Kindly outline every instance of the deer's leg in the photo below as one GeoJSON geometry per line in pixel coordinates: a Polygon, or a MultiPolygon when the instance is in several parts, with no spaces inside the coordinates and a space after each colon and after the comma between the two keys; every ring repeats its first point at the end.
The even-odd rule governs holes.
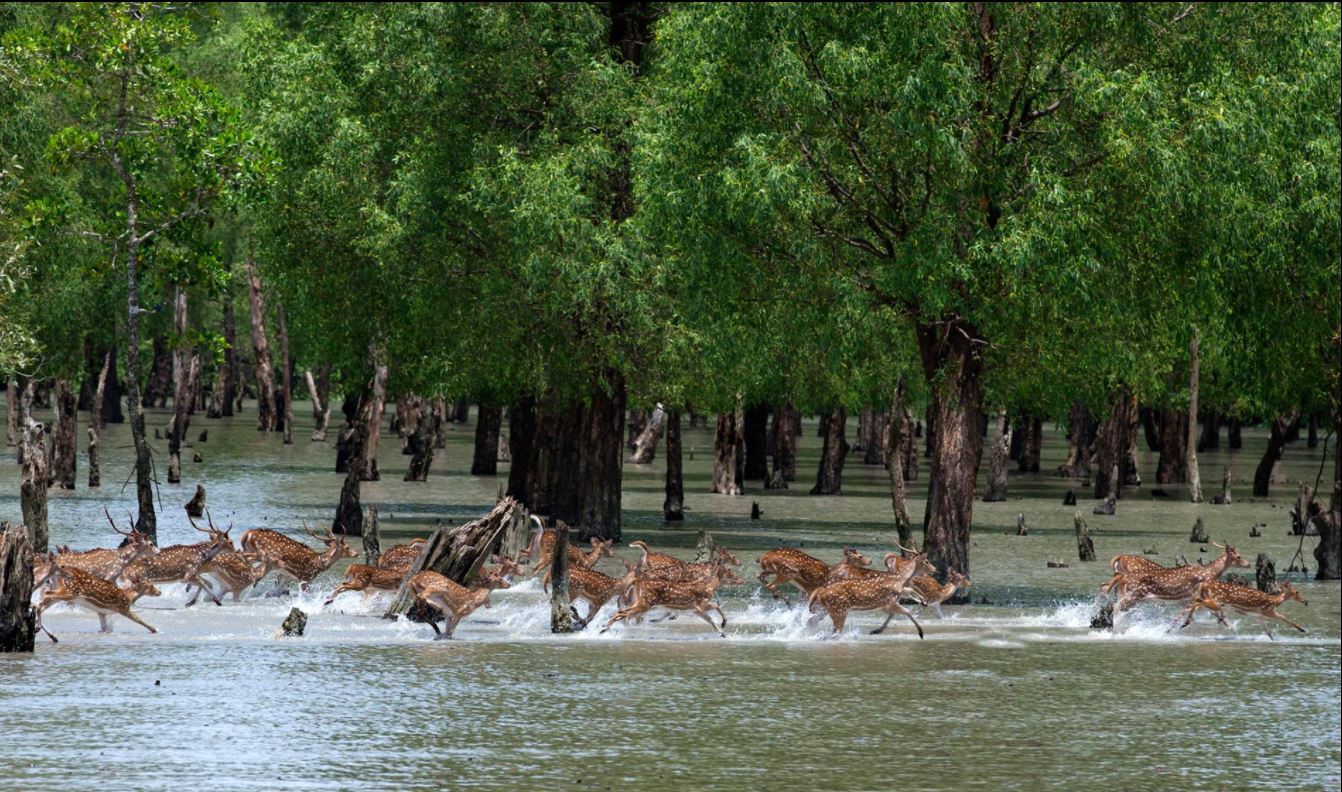
{"type": "Polygon", "coordinates": [[[834,634],[840,633],[843,629],[846,619],[847,611],[840,609],[830,610],[830,616],[832,621],[834,634]]]}
{"type": "Polygon", "coordinates": [[[193,583],[206,592],[217,606],[222,606],[222,602],[218,596],[199,574],[193,574],[186,580],[193,583]]]}
{"type": "Polygon", "coordinates": [[[157,633],[156,629],[144,621],[128,609],[120,614],[126,618],[148,629],[151,634],[157,633]]]}
{"type": "Polygon", "coordinates": [[[443,633],[439,638],[449,639],[453,638],[454,631],[461,619],[454,612],[447,617],[443,633]]]}
{"type": "Polygon", "coordinates": [[[708,623],[713,630],[718,632],[723,638],[726,635],[702,606],[694,608],[697,615],[708,623]]]}
{"type": "MultiPolygon", "coordinates": [[[[352,590],[354,588],[342,583],[335,589],[327,600],[323,602],[323,607],[328,606],[343,592],[348,590],[352,590]]],[[[364,593],[366,598],[369,592],[365,589],[364,593]]]]}
{"type": "Polygon", "coordinates": [[[1294,627],[1302,633],[1308,633],[1305,628],[1288,617],[1280,613],[1273,609],[1266,614],[1271,618],[1274,618],[1284,622],[1294,627]]]}
{"type": "Polygon", "coordinates": [[[100,633],[111,633],[112,631],[111,627],[107,619],[107,615],[102,613],[97,613],[100,624],[100,633]]]}

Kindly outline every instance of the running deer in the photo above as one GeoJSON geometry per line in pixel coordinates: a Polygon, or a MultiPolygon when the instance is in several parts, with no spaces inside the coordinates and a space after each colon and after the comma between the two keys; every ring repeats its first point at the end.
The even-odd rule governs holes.
{"type": "MultiPolygon", "coordinates": [[[[61,602],[90,609],[99,616],[100,632],[108,633],[112,631],[107,619],[109,615],[118,614],[148,629],[150,633],[157,633],[156,629],[142,620],[131,611],[131,606],[140,596],[159,596],[159,591],[150,581],[138,581],[128,589],[120,588],[113,583],[78,569],[56,567],[53,586],[43,594],[37,608],[37,620],[40,625],[42,613],[52,605],[61,602]]],[[[53,641],[57,640],[47,631],[53,641]]]]}
{"type": "Polygon", "coordinates": [[[830,568],[821,584],[822,586],[845,579],[869,577],[886,573],[879,570],[869,568],[871,560],[855,548],[844,548],[844,559],[830,568]]]}
{"type": "Polygon", "coordinates": [[[1275,610],[1288,600],[1296,600],[1307,607],[1308,603],[1290,583],[1282,583],[1277,594],[1268,594],[1252,587],[1216,581],[1209,581],[1202,584],[1187,612],[1186,617],[1181,627],[1186,627],[1191,621],[1197,609],[1201,607],[1211,611],[1223,626],[1230,626],[1224,615],[1223,609],[1228,606],[1240,613],[1258,616],[1265,633],[1271,638],[1275,638],[1267,623],[1268,618],[1287,623],[1302,632],[1307,632],[1306,628],[1275,610]]]}
{"type": "Polygon", "coordinates": [[[1114,609],[1114,615],[1128,610],[1137,604],[1149,599],[1183,603],[1192,600],[1204,583],[1216,581],[1228,567],[1248,567],[1249,565],[1232,546],[1212,542],[1213,546],[1223,549],[1221,556],[1206,565],[1163,569],[1147,572],[1135,572],[1122,575],[1113,588],[1120,594],[1114,609]]]}
{"type": "Polygon", "coordinates": [[[947,582],[943,584],[937,582],[934,578],[926,576],[916,576],[910,580],[908,596],[922,606],[924,610],[930,607],[938,619],[944,618],[941,608],[941,604],[951,597],[957,590],[971,587],[972,582],[955,570],[950,570],[947,575],[947,582]]]}
{"type": "Polygon", "coordinates": [[[586,617],[576,617],[584,628],[603,606],[613,598],[619,598],[623,601],[627,593],[633,586],[638,567],[625,561],[626,573],[622,578],[614,578],[592,569],[574,567],[570,569],[568,579],[570,600],[575,601],[579,599],[584,600],[590,605],[586,617]]]}
{"type": "Polygon", "coordinates": [[[651,556],[664,554],[649,553],[645,542],[639,541],[630,545],[640,547],[643,551],[639,561],[635,566],[643,571],[645,577],[654,577],[662,579],[684,581],[710,578],[718,564],[739,568],[741,561],[725,547],[714,547],[711,561],[686,563],[676,558],[674,564],[663,563],[659,564],[652,562],[651,556]]]}
{"type": "Polygon", "coordinates": [[[629,547],[641,550],[641,556],[638,566],[646,572],[664,569],[681,569],[689,566],[686,562],[671,555],[650,550],[646,542],[641,539],[630,543],[629,547]]]}
{"type": "MultiPolygon", "coordinates": [[[[201,575],[203,565],[221,553],[234,549],[227,530],[219,531],[211,521],[208,528],[202,529],[191,520],[192,528],[208,535],[209,540],[191,545],[175,545],[162,549],[158,554],[138,559],[127,566],[120,577],[134,587],[142,582],[163,583],[181,582],[196,586],[207,593],[217,605],[222,605],[221,601],[201,575]]],[[[188,605],[196,602],[194,597],[188,605]]]]}
{"type": "Polygon", "coordinates": [[[762,570],[759,576],[760,581],[775,599],[783,599],[786,605],[792,605],[787,596],[779,594],[778,587],[787,583],[793,583],[807,596],[822,585],[830,572],[840,566],[849,565],[855,568],[870,564],[870,560],[854,548],[845,548],[843,561],[833,567],[795,548],[783,547],[768,552],[759,558],[758,562],[762,570]],[[765,576],[772,576],[771,581],[765,576]]]}
{"type": "Polygon", "coordinates": [[[438,639],[451,638],[456,627],[460,621],[480,607],[489,608],[489,597],[493,590],[509,588],[508,578],[519,569],[511,558],[504,557],[495,568],[483,571],[469,586],[463,586],[441,574],[427,570],[416,573],[408,581],[409,588],[418,603],[434,608],[442,614],[446,623],[444,629],[440,630],[435,620],[428,621],[438,639]]]}
{"type": "Polygon", "coordinates": [[[408,571],[418,557],[427,541],[423,538],[417,538],[408,543],[395,546],[381,554],[377,566],[383,569],[397,569],[403,571],[408,571]]]}
{"type": "Polygon", "coordinates": [[[122,546],[114,549],[103,548],[77,552],[59,548],[55,556],[56,566],[67,569],[77,569],[105,580],[113,581],[119,578],[128,565],[137,560],[157,554],[159,550],[149,539],[147,535],[134,529],[123,531],[117,528],[109,513],[105,507],[104,512],[113,530],[128,539],[122,546]]]}
{"type": "Polygon", "coordinates": [[[355,557],[358,553],[346,543],[344,536],[335,536],[327,526],[324,536],[317,536],[304,523],[304,531],[310,536],[324,543],[326,547],[324,551],[318,552],[304,544],[276,531],[268,529],[251,529],[244,533],[240,539],[244,557],[254,564],[260,564],[255,576],[259,582],[272,570],[280,573],[277,585],[286,577],[299,581],[303,592],[307,592],[312,582],[317,576],[331,567],[338,559],[355,557]]]}
{"type": "MultiPolygon", "coordinates": [[[[556,533],[545,529],[540,517],[532,514],[531,519],[536,523],[537,531],[523,556],[534,560],[531,567],[532,575],[542,569],[546,570],[542,583],[543,590],[547,591],[552,577],[550,568],[556,541],[556,533]]],[[[592,538],[590,542],[592,549],[584,552],[572,543],[566,544],[569,568],[593,568],[602,557],[613,557],[612,546],[614,541],[592,538]]]]}
{"type": "Polygon", "coordinates": [[[328,606],[344,591],[362,591],[364,600],[378,591],[396,591],[407,576],[409,568],[387,568],[356,563],[347,566],[345,578],[322,605],[328,606]]]}
{"type": "MultiPolygon", "coordinates": [[[[234,602],[240,601],[242,593],[259,580],[251,563],[240,553],[232,549],[222,552],[205,562],[200,568],[201,575],[209,575],[220,587],[219,595],[232,594],[234,602]]],[[[190,601],[186,603],[187,608],[194,605],[202,590],[198,588],[190,601]]]]}
{"type": "Polygon", "coordinates": [[[905,592],[911,579],[918,575],[934,575],[936,570],[925,554],[917,553],[907,558],[901,557],[899,553],[887,553],[883,559],[888,573],[873,576],[850,578],[832,583],[813,591],[808,599],[808,610],[817,614],[811,622],[818,620],[824,612],[830,616],[835,634],[842,632],[849,610],[883,610],[887,615],[882,625],[871,632],[876,635],[882,633],[896,614],[904,615],[913,623],[921,640],[924,634],[914,615],[898,602],[905,592]]]}
{"type": "Polygon", "coordinates": [[[1100,595],[1105,595],[1121,580],[1124,575],[1136,573],[1156,572],[1167,568],[1143,556],[1133,555],[1117,555],[1111,561],[1111,567],[1114,573],[1112,579],[1100,587],[1099,591],[1100,595]]]}
{"type": "Polygon", "coordinates": [[[602,628],[601,633],[608,631],[614,623],[638,617],[657,607],[673,610],[692,610],[725,638],[726,615],[713,600],[719,587],[724,583],[738,584],[742,581],[734,575],[730,566],[718,558],[713,563],[713,572],[708,578],[680,581],[647,576],[648,570],[636,568],[632,581],[633,593],[633,604],[618,611],[602,628]],[[714,622],[708,611],[716,611],[722,620],[721,625],[714,622]]]}

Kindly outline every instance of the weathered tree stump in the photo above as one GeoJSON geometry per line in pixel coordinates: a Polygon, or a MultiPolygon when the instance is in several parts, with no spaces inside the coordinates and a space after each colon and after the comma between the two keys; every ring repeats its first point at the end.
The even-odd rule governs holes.
{"type": "Polygon", "coordinates": [[[21,511],[31,544],[36,552],[46,552],[48,543],[47,500],[47,454],[44,442],[44,427],[26,416],[23,437],[23,469],[20,489],[21,511]]]}
{"type": "Polygon", "coordinates": [[[1116,502],[1115,498],[1112,494],[1093,509],[1092,513],[1096,515],[1109,516],[1113,516],[1116,512],[1116,502]]]}
{"type": "Polygon", "coordinates": [[[364,563],[371,566],[377,566],[381,553],[380,549],[379,518],[376,506],[369,506],[364,513],[363,523],[362,538],[364,558],[364,563]]]}
{"type": "Polygon", "coordinates": [[[1095,549],[1086,524],[1079,510],[1074,516],[1074,523],[1078,549],[1079,559],[1084,562],[1092,562],[1096,560],[1095,549]]]}
{"type": "Polygon", "coordinates": [[[15,526],[9,523],[0,523],[0,653],[31,652],[35,649],[36,616],[31,603],[33,580],[33,549],[24,526],[15,526]]]}
{"type": "Polygon", "coordinates": [[[308,619],[307,614],[297,607],[292,607],[289,613],[282,624],[282,629],[284,637],[303,637],[308,619]]]}
{"type": "Polygon", "coordinates": [[[1312,488],[1302,482],[1295,504],[1290,513],[1292,524],[1291,536],[1315,535],[1314,517],[1321,511],[1315,503],[1312,488]]]}
{"type": "Polygon", "coordinates": [[[1077,503],[1076,491],[1074,488],[1068,490],[1064,496],[1063,505],[1075,506],[1077,503]]]}
{"type": "Polygon", "coordinates": [[[1029,531],[1028,524],[1027,525],[1026,515],[1022,513],[1018,515],[1017,522],[1017,529],[1016,536],[1027,536],[1029,531]]]}
{"type": "Polygon", "coordinates": [[[1096,612],[1092,617],[1090,624],[1090,629],[1111,629],[1113,626],[1113,612],[1114,604],[1111,602],[1098,606],[1096,612]]]}
{"type": "Polygon", "coordinates": [[[203,430],[199,433],[197,442],[202,444],[208,442],[208,430],[203,430]]]}
{"type": "Polygon", "coordinates": [[[1219,505],[1231,505],[1232,501],[1231,486],[1231,470],[1229,465],[1224,467],[1221,492],[1212,498],[1212,503],[1219,505]]]}
{"type": "Polygon", "coordinates": [[[1274,561],[1265,553],[1257,554],[1255,569],[1256,587],[1261,591],[1271,594],[1277,594],[1280,589],[1278,585],[1274,561]]]}
{"type": "Polygon", "coordinates": [[[1203,519],[1198,516],[1191,531],[1189,539],[1190,543],[1205,544],[1210,541],[1204,526],[1203,519]]]}
{"type": "Polygon", "coordinates": [[[716,547],[715,543],[710,533],[704,529],[700,529],[697,534],[696,541],[696,552],[695,563],[701,563],[711,561],[713,557],[716,547]]]}
{"type": "Polygon", "coordinates": [[[194,518],[201,518],[204,514],[206,499],[206,492],[204,486],[198,483],[194,496],[185,505],[185,510],[189,517],[194,518]]]}
{"type": "Polygon", "coordinates": [[[551,632],[556,634],[573,632],[573,617],[568,582],[568,553],[562,550],[569,544],[569,526],[562,521],[555,521],[555,548],[549,570],[550,576],[551,632]]]}
{"type": "Polygon", "coordinates": [[[666,419],[667,414],[662,404],[658,403],[641,428],[636,437],[631,462],[635,464],[647,464],[653,461],[666,419]]]}

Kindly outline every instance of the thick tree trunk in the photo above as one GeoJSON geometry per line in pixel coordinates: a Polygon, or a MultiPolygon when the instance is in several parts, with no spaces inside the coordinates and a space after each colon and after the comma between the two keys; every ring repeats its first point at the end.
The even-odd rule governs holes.
{"type": "Polygon", "coordinates": [[[770,406],[758,404],[745,409],[743,414],[744,464],[744,480],[763,480],[767,478],[769,465],[768,452],[768,429],[770,406]]]}
{"type": "Polygon", "coordinates": [[[635,441],[633,453],[631,460],[634,464],[648,464],[654,460],[656,451],[666,420],[666,411],[659,402],[648,416],[635,441]]]}
{"type": "Polygon", "coordinates": [[[1090,440],[1094,422],[1085,405],[1078,401],[1074,403],[1069,412],[1068,423],[1068,455],[1058,470],[1061,476],[1072,478],[1084,478],[1090,474],[1090,440]]]}
{"type": "Polygon", "coordinates": [[[1190,343],[1190,402],[1187,420],[1186,461],[1186,473],[1189,486],[1189,496],[1192,503],[1202,503],[1199,468],[1196,454],[1197,438],[1199,372],[1199,340],[1196,332],[1190,343]]]}
{"type": "Polygon", "coordinates": [[[1021,430],[1020,452],[1017,458],[1017,467],[1019,472],[1029,472],[1036,473],[1040,471],[1040,459],[1042,444],[1042,420],[1038,417],[1025,417],[1021,423],[1021,430]]]}
{"type": "Polygon", "coordinates": [[[148,408],[164,408],[171,393],[173,381],[173,352],[169,349],[166,338],[160,335],[152,339],[152,367],[141,402],[142,406],[148,408]]]}
{"type": "Polygon", "coordinates": [[[361,430],[362,440],[362,451],[358,468],[363,481],[380,481],[380,473],[377,462],[381,425],[385,400],[385,386],[388,374],[387,365],[376,363],[369,396],[365,401],[365,409],[363,413],[364,425],[361,430]]]}
{"type": "Polygon", "coordinates": [[[362,451],[362,442],[356,425],[361,421],[365,398],[362,392],[347,394],[342,403],[342,411],[344,421],[337,435],[336,446],[335,473],[346,473],[352,465],[357,465],[362,451]]]}
{"type": "Polygon", "coordinates": [[[1096,437],[1096,450],[1094,464],[1094,497],[1098,499],[1121,498],[1123,487],[1129,485],[1136,476],[1131,450],[1135,443],[1136,426],[1138,409],[1135,397],[1124,388],[1115,399],[1108,417],[1096,437]],[[1116,473],[1118,480],[1113,480],[1116,473]]]}
{"type": "Polygon", "coordinates": [[[1198,452],[1216,450],[1220,449],[1220,432],[1221,418],[1215,411],[1209,411],[1202,416],[1202,428],[1197,447],[1198,452]]]}
{"type": "Polygon", "coordinates": [[[52,437],[53,449],[53,463],[49,472],[50,480],[49,485],[69,490],[75,489],[77,461],[77,398],[68,381],[63,379],[56,382],[55,393],[55,404],[56,420],[52,437]]]}
{"type": "Polygon", "coordinates": [[[93,399],[88,428],[88,459],[89,463],[88,486],[92,488],[100,487],[100,471],[99,452],[100,434],[103,422],[104,397],[108,373],[115,355],[109,350],[105,355],[103,365],[97,378],[97,383],[93,399]]]}
{"type": "Polygon", "coordinates": [[[681,420],[680,412],[672,410],[668,413],[666,419],[666,464],[665,497],[663,508],[664,520],[670,522],[683,521],[683,480],[682,465],[681,420]]]}
{"type": "Polygon", "coordinates": [[[1159,423],[1160,417],[1159,412],[1149,407],[1141,407],[1139,412],[1148,451],[1159,452],[1162,447],[1162,442],[1159,423]]]}
{"type": "Polygon", "coordinates": [[[508,439],[509,443],[510,467],[507,488],[507,495],[524,502],[530,497],[529,484],[532,477],[530,468],[533,460],[535,435],[537,428],[537,413],[536,400],[530,395],[521,397],[510,406],[508,411],[509,425],[508,439]]]}
{"type": "Polygon", "coordinates": [[[477,476],[497,476],[499,436],[503,411],[500,407],[492,406],[481,403],[477,408],[477,420],[474,441],[474,448],[471,474],[477,476]]]}
{"type": "Polygon", "coordinates": [[[1258,497],[1268,497],[1273,472],[1276,464],[1282,457],[1290,424],[1296,418],[1295,414],[1290,414],[1277,417],[1271,422],[1269,441],[1262,458],[1255,472],[1253,484],[1253,496],[1258,497]]]}
{"type": "Polygon", "coordinates": [[[904,402],[905,383],[902,377],[900,383],[895,392],[885,423],[888,434],[885,444],[893,512],[898,542],[902,546],[911,547],[913,542],[911,522],[907,510],[904,468],[904,462],[908,449],[912,447],[911,416],[904,402]]]}
{"type": "Polygon", "coordinates": [[[264,299],[260,277],[254,261],[249,256],[245,261],[245,270],[247,275],[251,330],[256,384],[258,397],[258,431],[274,431],[277,423],[276,406],[274,400],[274,386],[272,372],[272,362],[265,330],[264,299]]]}
{"type": "Polygon", "coordinates": [[[647,417],[643,410],[637,409],[631,409],[628,414],[627,421],[627,447],[630,452],[635,451],[638,436],[642,431],[647,422],[647,417]]]}
{"type": "Polygon", "coordinates": [[[1342,455],[1339,451],[1342,446],[1342,412],[1333,416],[1334,428],[1333,443],[1334,466],[1332,491],[1328,511],[1319,515],[1314,520],[1319,540],[1314,552],[1317,566],[1316,579],[1323,580],[1336,580],[1342,578],[1342,455]]]}
{"type": "Polygon", "coordinates": [[[420,409],[425,411],[420,412],[415,423],[415,428],[409,439],[409,447],[411,459],[407,472],[404,481],[427,481],[428,470],[433,460],[435,450],[433,441],[436,423],[441,420],[429,401],[419,398],[420,409]]]}
{"type": "Polygon", "coordinates": [[[283,445],[293,445],[293,389],[292,374],[293,370],[292,361],[289,352],[289,342],[284,308],[282,304],[277,306],[277,315],[280,343],[281,387],[283,395],[283,445]]]}
{"type": "Polygon", "coordinates": [[[20,491],[20,502],[23,521],[28,530],[28,538],[36,552],[47,552],[48,546],[47,494],[48,484],[47,452],[44,444],[45,432],[43,426],[32,419],[29,395],[25,393],[22,418],[24,428],[23,443],[23,461],[20,491]]]}
{"type": "Polygon", "coordinates": [[[714,446],[714,472],[712,493],[739,496],[742,492],[742,483],[737,479],[736,472],[738,468],[736,458],[741,452],[741,430],[736,421],[737,411],[718,413],[714,446]]]}
{"type": "Polygon", "coordinates": [[[870,465],[886,465],[888,450],[885,446],[887,439],[887,423],[888,413],[884,410],[868,409],[866,447],[864,453],[864,463],[870,465]]]}
{"type": "Polygon", "coordinates": [[[350,433],[346,440],[352,451],[351,457],[348,464],[332,526],[332,532],[349,536],[361,536],[363,525],[361,495],[360,461],[365,440],[366,423],[358,419],[350,424],[350,433]]]}
{"type": "Polygon", "coordinates": [[[791,403],[779,405],[775,413],[774,426],[775,447],[774,452],[774,470],[780,474],[782,482],[796,481],[796,439],[800,432],[800,413],[791,403]]]}
{"type": "Polygon", "coordinates": [[[460,399],[455,402],[453,406],[453,411],[452,420],[456,423],[464,423],[468,422],[469,416],[469,408],[470,402],[466,399],[460,399]]]}
{"type": "Polygon", "coordinates": [[[1185,447],[1188,435],[1187,420],[1187,413],[1167,408],[1161,414],[1161,435],[1162,443],[1157,470],[1157,483],[1162,484],[1182,483],[1187,480],[1187,453],[1185,447]]]}
{"type": "Polygon", "coordinates": [[[997,416],[997,434],[989,456],[989,467],[986,493],[984,497],[984,502],[1003,502],[1007,499],[1009,452],[1013,433],[1005,409],[999,409],[997,416]]]}
{"type": "Polygon", "coordinates": [[[843,467],[850,448],[845,436],[847,416],[846,408],[841,405],[834,405],[827,413],[823,428],[824,436],[816,483],[809,494],[816,495],[836,495],[841,493],[843,467]]]}
{"type": "Polygon", "coordinates": [[[331,411],[331,402],[329,390],[329,367],[323,367],[326,373],[326,386],[324,394],[310,370],[305,370],[305,377],[312,405],[314,417],[314,427],[311,437],[311,442],[324,442],[331,411]]]}
{"type": "Polygon", "coordinates": [[[1242,436],[1241,432],[1242,426],[1242,421],[1238,418],[1232,418],[1229,423],[1228,430],[1228,448],[1233,451],[1242,449],[1242,436]]]}
{"type": "Polygon", "coordinates": [[[240,361],[237,349],[236,327],[231,290],[226,290],[221,300],[223,317],[223,337],[225,344],[223,359],[216,376],[216,380],[207,412],[207,418],[216,418],[234,415],[234,401],[238,398],[240,365],[240,361]]]}
{"type": "Polygon", "coordinates": [[[976,330],[962,319],[923,325],[918,328],[918,340],[925,375],[930,391],[935,440],[929,480],[928,508],[924,525],[924,547],[942,579],[951,569],[970,576],[969,541],[975,484],[982,443],[979,420],[981,388],[981,361],[975,348],[976,330]]]}
{"type": "Polygon", "coordinates": [[[550,579],[551,633],[571,633],[573,628],[568,579],[568,554],[559,549],[567,547],[569,542],[569,526],[561,520],[555,522],[555,548],[549,568],[550,579]]]}
{"type": "Polygon", "coordinates": [[[34,650],[36,627],[36,615],[31,602],[32,598],[34,551],[23,526],[15,526],[0,522],[0,653],[29,653],[34,650]]]}

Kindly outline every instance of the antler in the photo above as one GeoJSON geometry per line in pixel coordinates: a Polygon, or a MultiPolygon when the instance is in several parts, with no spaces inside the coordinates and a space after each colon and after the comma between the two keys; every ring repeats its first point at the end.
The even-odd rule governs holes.
{"type": "Polygon", "coordinates": [[[897,541],[893,544],[900,550],[904,552],[916,555],[921,553],[922,551],[915,548],[911,548],[905,547],[897,541]]]}
{"type": "Polygon", "coordinates": [[[302,524],[305,532],[310,536],[315,539],[321,540],[322,538],[313,533],[307,525],[305,520],[302,524]]]}
{"type": "Polygon", "coordinates": [[[1218,543],[1214,541],[1211,541],[1210,544],[1220,549],[1224,550],[1227,546],[1224,544],[1218,543]]]}
{"type": "Polygon", "coordinates": [[[114,531],[119,534],[130,538],[134,532],[133,527],[131,532],[124,532],[117,528],[116,527],[113,518],[111,518],[110,513],[104,505],[104,511],[109,523],[114,531]]]}
{"type": "Polygon", "coordinates": [[[193,518],[188,514],[188,520],[192,527],[196,530],[200,532],[207,533],[211,532],[207,529],[202,529],[195,523],[193,518]]]}

